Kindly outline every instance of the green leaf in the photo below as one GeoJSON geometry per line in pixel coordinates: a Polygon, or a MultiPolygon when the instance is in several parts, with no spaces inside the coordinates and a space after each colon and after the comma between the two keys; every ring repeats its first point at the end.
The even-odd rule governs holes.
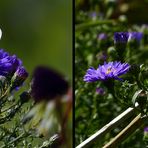
{"type": "Polygon", "coordinates": [[[137,90],[133,96],[132,101],[132,103],[135,105],[137,98],[139,95],[143,90],[138,90],[138,92],[137,90]]]}

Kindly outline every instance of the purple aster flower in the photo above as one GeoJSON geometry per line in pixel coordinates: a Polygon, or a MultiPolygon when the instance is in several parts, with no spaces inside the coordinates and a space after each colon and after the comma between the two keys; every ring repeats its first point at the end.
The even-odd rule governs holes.
{"type": "Polygon", "coordinates": [[[6,52],[2,49],[0,51],[0,75],[5,76],[9,76],[7,75],[12,76],[17,69],[18,67],[22,65],[22,61],[15,56],[16,55],[11,56],[6,52]]]}
{"type": "Polygon", "coordinates": [[[55,97],[64,95],[68,91],[69,85],[67,81],[63,78],[63,76],[54,70],[49,68],[40,66],[36,68],[33,74],[33,78],[31,86],[31,96],[36,100],[34,101],[38,102],[42,100],[50,100],[55,98],[55,97]]]}
{"type": "Polygon", "coordinates": [[[101,95],[104,95],[105,93],[104,89],[99,87],[97,89],[96,87],[96,92],[101,95]]]}
{"type": "Polygon", "coordinates": [[[99,41],[100,40],[104,40],[107,39],[107,35],[104,33],[100,33],[98,36],[99,41]]]}
{"type": "Polygon", "coordinates": [[[89,82],[94,82],[99,80],[104,81],[105,81],[109,79],[123,80],[117,76],[119,76],[124,74],[127,73],[128,69],[129,71],[130,65],[127,63],[123,63],[115,61],[116,62],[110,62],[108,63],[104,62],[104,65],[98,65],[100,66],[96,69],[95,69],[92,67],[88,69],[86,75],[84,77],[84,81],[89,82]]]}
{"type": "Polygon", "coordinates": [[[129,35],[128,41],[135,40],[138,42],[140,42],[143,36],[143,33],[141,32],[130,32],[129,35]]]}
{"type": "Polygon", "coordinates": [[[145,127],[144,130],[144,132],[148,132],[148,127],[145,127]]]}
{"type": "Polygon", "coordinates": [[[114,34],[114,41],[115,45],[117,43],[127,43],[129,35],[129,33],[127,32],[117,32],[115,33],[114,34]]]}

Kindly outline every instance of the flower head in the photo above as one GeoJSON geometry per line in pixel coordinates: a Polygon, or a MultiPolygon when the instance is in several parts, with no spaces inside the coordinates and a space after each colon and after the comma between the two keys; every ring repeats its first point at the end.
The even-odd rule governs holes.
{"type": "Polygon", "coordinates": [[[108,63],[104,62],[104,65],[98,65],[100,66],[96,69],[95,69],[92,67],[88,69],[86,75],[84,77],[84,81],[88,82],[92,82],[100,80],[103,81],[110,79],[123,80],[118,77],[119,76],[125,74],[129,70],[130,66],[128,63],[123,63],[115,61],[116,62],[110,62],[108,63]]]}
{"type": "Polygon", "coordinates": [[[107,39],[107,35],[104,33],[100,33],[98,36],[99,41],[100,40],[104,40],[107,39]]]}
{"type": "Polygon", "coordinates": [[[54,70],[49,68],[40,66],[35,69],[33,76],[33,78],[31,86],[31,95],[35,100],[37,102],[42,100],[50,100],[58,96],[65,95],[68,90],[68,83],[63,77],[63,76],[54,70]]]}
{"type": "Polygon", "coordinates": [[[115,33],[114,34],[114,43],[127,43],[129,35],[129,33],[127,32],[117,32],[115,33]]]}
{"type": "Polygon", "coordinates": [[[18,67],[22,65],[22,61],[16,57],[16,55],[11,56],[6,52],[2,49],[0,51],[0,75],[4,76],[8,76],[8,75],[12,76],[17,69],[18,67]]]}
{"type": "Polygon", "coordinates": [[[22,79],[26,79],[28,77],[28,73],[24,67],[23,66],[19,66],[21,67],[18,67],[17,71],[15,73],[16,76],[22,79]]]}
{"type": "Polygon", "coordinates": [[[135,41],[140,42],[143,36],[143,33],[141,32],[130,32],[129,35],[128,41],[133,40],[137,40],[135,41]]]}

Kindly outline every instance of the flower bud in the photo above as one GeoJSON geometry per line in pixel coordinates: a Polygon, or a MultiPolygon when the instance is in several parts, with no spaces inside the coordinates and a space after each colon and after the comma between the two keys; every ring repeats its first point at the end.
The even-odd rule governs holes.
{"type": "Polygon", "coordinates": [[[106,40],[107,39],[107,35],[104,33],[100,33],[98,36],[98,40],[106,40]]]}
{"type": "Polygon", "coordinates": [[[128,40],[130,43],[130,41],[134,40],[138,42],[140,42],[143,36],[143,33],[139,32],[131,32],[130,31],[128,40]]]}
{"type": "Polygon", "coordinates": [[[12,81],[11,86],[12,84],[11,89],[12,90],[18,88],[20,86],[21,86],[28,76],[28,73],[23,66],[22,66],[18,68],[16,72],[15,72],[13,77],[12,78],[11,83],[12,81]]]}
{"type": "Polygon", "coordinates": [[[115,33],[114,34],[114,43],[116,44],[120,44],[118,43],[122,44],[126,44],[128,40],[129,34],[128,32],[117,32],[115,33]]]}
{"type": "Polygon", "coordinates": [[[128,44],[130,49],[134,49],[133,51],[135,52],[136,51],[138,52],[138,50],[135,50],[136,49],[138,49],[142,38],[143,37],[143,33],[139,32],[131,32],[129,33],[128,44]]]}
{"type": "Polygon", "coordinates": [[[126,47],[129,35],[129,33],[127,32],[116,32],[114,35],[114,42],[116,50],[118,54],[119,59],[117,60],[121,59],[121,61],[124,61],[124,59],[126,51],[126,47]]]}
{"type": "Polygon", "coordinates": [[[103,88],[99,87],[97,88],[96,89],[96,93],[98,93],[98,94],[103,96],[105,94],[105,90],[103,88]]]}

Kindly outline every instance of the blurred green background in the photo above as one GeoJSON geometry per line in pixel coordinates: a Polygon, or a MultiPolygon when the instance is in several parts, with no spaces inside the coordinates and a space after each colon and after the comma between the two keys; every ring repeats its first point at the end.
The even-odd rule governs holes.
{"type": "Polygon", "coordinates": [[[3,33],[2,38],[0,42],[0,48],[4,48],[7,52],[8,51],[12,54],[16,54],[23,62],[26,68],[30,73],[33,71],[34,67],[38,65],[43,64],[53,67],[67,76],[71,79],[72,77],[72,17],[72,1],[66,0],[12,0],[14,1],[6,0],[0,0],[0,27],[3,33]]]}

